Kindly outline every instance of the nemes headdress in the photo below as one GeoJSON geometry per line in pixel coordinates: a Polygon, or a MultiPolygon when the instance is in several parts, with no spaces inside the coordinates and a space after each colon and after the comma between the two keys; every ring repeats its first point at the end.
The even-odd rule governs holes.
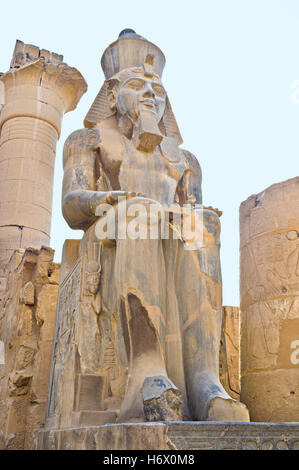
{"type": "MultiPolygon", "coordinates": [[[[145,76],[149,73],[156,75],[161,78],[165,63],[165,57],[161,50],[154,44],[150,42],[130,29],[125,29],[120,34],[117,40],[108,46],[102,55],[101,64],[106,80],[95,99],[85,118],[84,123],[85,127],[90,128],[94,127],[99,123],[113,114],[113,112],[109,106],[107,98],[107,82],[113,77],[123,71],[130,68],[143,68],[145,76]]],[[[165,111],[160,124],[163,133],[168,137],[174,138],[179,144],[182,143],[182,138],[168,98],[167,96],[165,111]]]]}

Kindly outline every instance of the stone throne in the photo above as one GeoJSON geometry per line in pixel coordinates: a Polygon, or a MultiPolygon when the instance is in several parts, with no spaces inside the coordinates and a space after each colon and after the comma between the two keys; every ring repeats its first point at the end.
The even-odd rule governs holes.
{"type": "MultiPolygon", "coordinates": [[[[72,228],[86,231],[81,241],[66,240],[63,251],[46,421],[46,430],[121,422],[207,420],[249,421],[249,414],[245,405],[231,398],[219,382],[219,353],[222,307],[222,290],[219,254],[220,234],[219,211],[201,206],[201,170],[197,160],[190,152],[180,149],[182,139],[165,90],[160,80],[165,62],[164,56],[160,49],[131,30],[124,30],[116,41],[105,50],[101,61],[106,80],[84,120],[85,128],[70,135],[64,146],[64,175],[62,203],[64,217],[72,228]],[[100,207],[108,204],[119,212],[123,204],[142,203],[147,212],[150,205],[178,207],[190,206],[193,220],[201,220],[202,244],[196,249],[186,249],[188,241],[179,236],[166,239],[98,239],[96,230],[100,207]]],[[[171,233],[175,232],[175,210],[171,207],[169,223],[171,233]]],[[[163,222],[158,218],[157,225],[160,230],[163,222]]],[[[143,224],[148,230],[148,218],[143,224]]]]}

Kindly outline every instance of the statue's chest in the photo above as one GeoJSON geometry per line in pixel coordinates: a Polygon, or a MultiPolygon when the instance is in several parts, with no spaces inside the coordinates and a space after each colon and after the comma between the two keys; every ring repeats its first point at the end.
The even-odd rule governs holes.
{"type": "Polygon", "coordinates": [[[186,165],[182,153],[175,143],[168,139],[163,139],[162,144],[158,146],[153,154],[148,154],[137,150],[129,139],[124,138],[110,143],[110,146],[103,145],[101,153],[102,167],[110,182],[111,189],[118,189],[137,192],[165,203],[173,203],[177,184],[181,177],[185,169],[186,165]]]}
{"type": "Polygon", "coordinates": [[[181,177],[185,168],[185,164],[180,151],[177,147],[173,146],[172,153],[170,148],[165,145],[158,146],[155,151],[151,154],[140,152],[134,147],[130,141],[125,141],[125,148],[119,174],[119,180],[121,188],[142,193],[147,196],[165,203],[173,203],[177,184],[181,177]]]}

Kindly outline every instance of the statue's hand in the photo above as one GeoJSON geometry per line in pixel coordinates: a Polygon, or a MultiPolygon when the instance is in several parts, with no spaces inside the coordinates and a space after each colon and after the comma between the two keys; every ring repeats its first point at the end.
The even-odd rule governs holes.
{"type": "Polygon", "coordinates": [[[111,191],[106,194],[106,195],[103,202],[107,204],[111,204],[112,205],[117,203],[118,202],[118,198],[124,198],[129,199],[135,197],[144,197],[144,194],[130,191],[111,191]]]}

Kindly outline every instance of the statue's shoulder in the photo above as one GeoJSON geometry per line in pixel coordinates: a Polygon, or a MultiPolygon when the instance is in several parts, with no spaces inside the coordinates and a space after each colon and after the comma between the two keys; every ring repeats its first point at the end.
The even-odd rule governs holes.
{"type": "Polygon", "coordinates": [[[95,148],[101,141],[100,133],[101,135],[100,129],[96,128],[85,128],[74,131],[68,137],[65,142],[64,147],[67,148],[72,145],[77,145],[81,147],[88,147],[95,148]]]}
{"type": "Polygon", "coordinates": [[[201,180],[202,174],[201,167],[197,159],[194,154],[193,154],[189,151],[184,149],[180,149],[184,157],[186,163],[186,167],[193,173],[197,175],[201,180]]]}
{"type": "Polygon", "coordinates": [[[122,142],[123,141],[123,137],[119,130],[114,128],[110,128],[105,126],[101,126],[98,128],[101,138],[101,143],[106,147],[113,144],[114,143],[118,144],[122,142]]]}
{"type": "Polygon", "coordinates": [[[99,129],[95,128],[84,128],[72,132],[66,140],[64,145],[63,154],[63,164],[65,168],[67,161],[72,161],[79,153],[80,155],[81,161],[85,154],[87,159],[87,155],[100,145],[101,139],[99,129]]]}

